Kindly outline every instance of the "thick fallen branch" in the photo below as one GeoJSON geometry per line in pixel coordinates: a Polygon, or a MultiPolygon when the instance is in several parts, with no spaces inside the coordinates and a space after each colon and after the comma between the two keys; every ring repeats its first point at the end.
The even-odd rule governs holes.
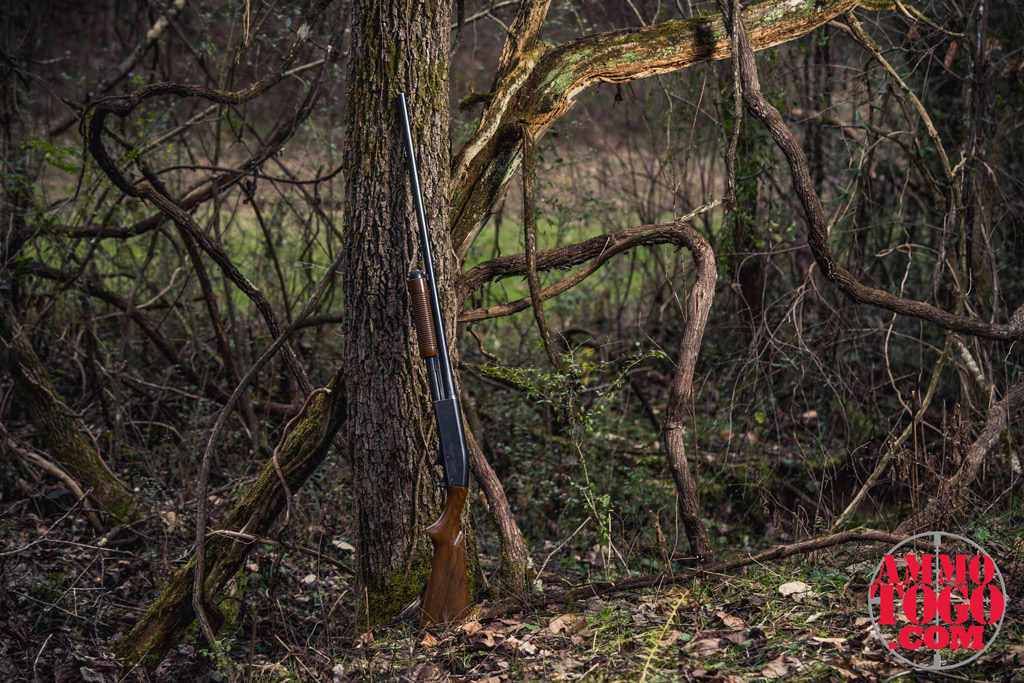
{"type": "MultiPolygon", "coordinates": [[[[212,459],[226,426],[228,418],[236,405],[246,394],[252,381],[279,350],[288,348],[287,341],[301,323],[317,306],[322,296],[331,284],[342,262],[343,252],[339,251],[296,317],[245,374],[222,409],[208,441],[201,463],[197,494],[196,547],[195,553],[192,603],[202,630],[210,643],[214,642],[214,632],[204,608],[203,582],[205,573],[207,508],[207,488],[212,459]]],[[[279,445],[272,453],[272,464],[285,493],[286,510],[285,525],[290,517],[290,506],[291,490],[281,468],[279,452],[283,446],[279,445]]],[[[285,443],[290,432],[300,420],[317,393],[325,392],[330,395],[330,389],[318,389],[307,395],[305,402],[298,415],[291,419],[286,426],[281,442],[285,443]]]]}
{"type": "Polygon", "coordinates": [[[58,466],[37,453],[18,444],[0,424],[0,446],[7,451],[16,455],[31,465],[49,474],[62,483],[71,493],[75,498],[76,502],[81,502],[90,522],[97,531],[101,533],[105,532],[106,528],[88,501],[87,494],[81,487],[77,481],[58,466]]]}
{"type": "Polygon", "coordinates": [[[653,587],[675,585],[695,579],[731,571],[753,564],[759,564],[855,541],[888,543],[894,545],[904,540],[904,536],[866,528],[858,528],[795,543],[778,546],[754,555],[741,556],[672,574],[661,574],[635,577],[613,582],[597,582],[573,589],[538,596],[528,601],[513,601],[497,603],[479,615],[478,619],[496,618],[519,610],[535,608],[549,604],[584,600],[592,597],[653,587]]]}
{"type": "Polygon", "coordinates": [[[123,522],[137,520],[141,514],[141,504],[110,469],[99,453],[94,440],[80,415],[74,412],[60,399],[46,367],[40,359],[28,338],[26,329],[11,315],[5,311],[9,327],[5,329],[0,328],[0,350],[7,359],[7,369],[12,379],[15,400],[27,414],[47,455],[86,489],[90,490],[92,499],[108,510],[114,518],[123,522]]]}
{"type": "MultiPolygon", "coordinates": [[[[236,573],[254,545],[232,537],[232,533],[258,537],[265,536],[287,506],[287,491],[297,491],[322,462],[344,417],[345,395],[340,372],[310,400],[306,409],[283,438],[277,452],[277,462],[285,481],[284,486],[272,461],[265,462],[255,483],[206,541],[205,599],[208,605],[214,603],[214,597],[236,573]],[[216,531],[232,532],[218,535],[216,531]]],[[[186,565],[172,574],[161,593],[129,633],[115,644],[115,654],[129,665],[139,665],[152,669],[185,634],[195,618],[192,606],[192,587],[195,562],[194,556],[186,565]]]]}

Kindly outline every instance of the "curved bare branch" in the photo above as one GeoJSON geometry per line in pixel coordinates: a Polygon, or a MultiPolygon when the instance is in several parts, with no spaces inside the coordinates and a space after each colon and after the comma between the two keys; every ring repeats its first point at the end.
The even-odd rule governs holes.
{"type": "MultiPolygon", "coordinates": [[[[85,98],[86,104],[96,96],[107,92],[115,85],[123,80],[146,52],[153,46],[173,20],[185,6],[187,0],[175,0],[148,30],[143,39],[125,57],[119,64],[102,76],[85,98]]],[[[48,137],[56,136],[68,129],[80,117],[79,112],[73,110],[68,112],[52,125],[47,132],[48,137]]]]}
{"type": "MultiPolygon", "coordinates": [[[[475,134],[452,161],[451,192],[453,207],[450,224],[455,252],[463,257],[475,238],[495,199],[501,194],[520,164],[520,134],[516,124],[526,120],[536,140],[540,138],[550,125],[570,109],[578,93],[599,82],[623,82],[674,71],[704,62],[728,58],[731,54],[730,41],[720,14],[583,37],[552,48],[541,44],[523,52],[493,90],[475,134]]],[[[761,50],[797,38],[857,6],[857,0],[768,0],[743,11],[754,49],[761,50]]]]}
{"type": "MultiPolygon", "coordinates": [[[[717,272],[713,250],[705,237],[686,223],[688,216],[669,224],[639,226],[627,228],[564,247],[536,253],[536,263],[529,263],[525,254],[496,258],[471,269],[457,282],[457,296],[460,304],[477,288],[488,281],[513,275],[527,275],[530,271],[569,267],[590,261],[588,265],[556,284],[542,290],[537,296],[541,300],[554,296],[582,281],[613,256],[636,246],[668,243],[687,248],[693,256],[697,279],[686,299],[686,320],[680,343],[679,355],[662,426],[665,439],[665,451],[680,497],[681,518],[692,550],[700,561],[712,560],[713,556],[701,515],[697,482],[688,465],[684,439],[686,406],[692,394],[692,380],[701,343],[714,295],[717,272]]],[[[529,307],[532,299],[527,298],[504,305],[461,313],[458,321],[463,322],[507,315],[529,307]]],[[[706,211],[721,202],[716,201],[694,212],[706,211]]]]}
{"type": "MultiPolygon", "coordinates": [[[[681,238],[681,229],[695,216],[717,207],[722,201],[717,199],[696,209],[672,223],[630,227],[597,236],[581,242],[536,253],[536,270],[541,271],[570,268],[591,261],[585,268],[542,290],[539,295],[541,301],[554,297],[581,282],[612,257],[635,247],[671,243],[681,247],[686,245],[681,238]]],[[[473,292],[487,282],[527,274],[527,262],[524,253],[497,258],[481,263],[463,274],[456,283],[456,298],[459,310],[473,292]]],[[[514,314],[529,307],[533,302],[527,297],[504,305],[461,312],[458,322],[469,322],[514,314]]]]}
{"type": "MultiPolygon", "coordinates": [[[[996,324],[951,313],[925,302],[905,298],[863,284],[844,268],[836,263],[829,241],[829,226],[823,207],[812,182],[806,155],[779,112],[762,94],[753,53],[754,49],[753,30],[746,27],[747,16],[743,13],[735,25],[740,51],[738,56],[740,72],[743,84],[742,95],[747,108],[768,130],[775,143],[783,153],[790,168],[794,190],[804,210],[808,225],[808,244],[817,263],[827,278],[854,302],[874,305],[900,314],[922,319],[942,328],[985,338],[1003,340],[1015,340],[1024,336],[1024,305],[1018,308],[1007,323],[996,324]]],[[[719,6],[727,16],[730,10],[727,0],[718,0],[719,6]]]]}

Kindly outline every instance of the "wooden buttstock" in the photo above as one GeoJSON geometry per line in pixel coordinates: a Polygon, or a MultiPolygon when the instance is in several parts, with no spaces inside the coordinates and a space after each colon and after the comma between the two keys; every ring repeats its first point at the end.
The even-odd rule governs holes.
{"type": "Polygon", "coordinates": [[[469,608],[469,600],[465,537],[460,528],[460,519],[468,491],[467,487],[448,487],[445,506],[440,517],[426,530],[434,545],[433,559],[430,576],[423,602],[421,627],[432,623],[448,623],[466,618],[469,608]]]}

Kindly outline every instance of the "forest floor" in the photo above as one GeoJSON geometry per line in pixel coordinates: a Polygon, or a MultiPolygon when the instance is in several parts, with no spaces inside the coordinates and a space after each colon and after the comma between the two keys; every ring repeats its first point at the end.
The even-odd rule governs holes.
{"type": "MultiPolygon", "coordinates": [[[[295,681],[592,681],[899,680],[1024,680],[1024,606],[1012,597],[1021,595],[1024,548],[1016,518],[989,525],[985,545],[1003,571],[1008,597],[1005,622],[993,646],[974,662],[952,671],[923,675],[891,657],[873,632],[866,601],[869,576],[885,550],[882,543],[851,543],[731,572],[664,581],[661,586],[524,610],[514,608],[493,619],[482,615],[496,612],[486,601],[469,620],[454,628],[420,631],[412,616],[361,634],[355,626],[354,580],[345,569],[352,547],[343,541],[323,543],[320,552],[260,544],[221,607],[227,618],[217,653],[196,655],[194,635],[173,651],[150,677],[127,671],[107,657],[110,643],[139,617],[170,567],[188,551],[174,517],[151,520],[147,529],[101,542],[81,514],[45,514],[38,500],[6,501],[0,523],[0,681],[25,681],[295,681]]],[[[541,575],[547,591],[573,587],[606,577],[594,555],[570,550],[562,563],[541,575]]]]}

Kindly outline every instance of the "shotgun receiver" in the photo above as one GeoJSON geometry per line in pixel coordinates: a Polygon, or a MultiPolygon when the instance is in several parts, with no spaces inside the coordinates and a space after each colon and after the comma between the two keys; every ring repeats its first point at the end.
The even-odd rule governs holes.
{"type": "Polygon", "coordinates": [[[446,488],[446,502],[441,516],[426,530],[434,546],[433,560],[422,609],[421,625],[437,622],[447,623],[461,619],[468,613],[469,601],[465,537],[460,528],[460,519],[468,491],[468,457],[460,403],[455,388],[436,284],[405,95],[399,93],[399,104],[409,162],[411,187],[422,246],[423,270],[412,270],[408,280],[411,308],[417,336],[420,355],[425,361],[437,424],[440,446],[435,465],[441,466],[444,474],[438,485],[446,488]]]}

